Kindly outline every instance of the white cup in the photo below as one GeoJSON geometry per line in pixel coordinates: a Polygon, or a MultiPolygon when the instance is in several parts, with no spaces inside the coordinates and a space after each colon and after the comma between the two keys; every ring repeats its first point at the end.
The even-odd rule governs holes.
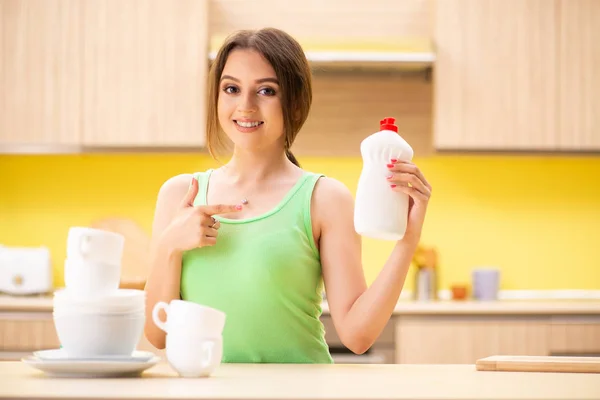
{"type": "Polygon", "coordinates": [[[103,263],[114,265],[120,265],[123,253],[125,239],[123,235],[116,233],[98,229],[83,227],[73,227],[69,229],[67,241],[67,258],[69,259],[103,263]]]}
{"type": "Polygon", "coordinates": [[[64,279],[66,288],[71,292],[79,296],[92,297],[103,296],[115,291],[119,288],[121,271],[120,265],[101,263],[98,262],[84,261],[77,259],[66,259],[64,265],[64,279]]]}
{"type": "Polygon", "coordinates": [[[226,318],[226,314],[219,310],[188,301],[180,300],[173,300],[168,304],[164,302],[159,302],[154,306],[152,314],[153,322],[162,330],[168,334],[172,333],[178,335],[186,334],[197,337],[212,338],[216,338],[221,337],[224,327],[226,318]],[[161,309],[166,313],[166,320],[162,321],[158,316],[161,309]]]}
{"type": "Polygon", "coordinates": [[[222,359],[222,337],[212,338],[206,338],[199,335],[175,332],[166,335],[166,357],[169,364],[181,377],[188,378],[209,377],[221,363],[222,359]]]}

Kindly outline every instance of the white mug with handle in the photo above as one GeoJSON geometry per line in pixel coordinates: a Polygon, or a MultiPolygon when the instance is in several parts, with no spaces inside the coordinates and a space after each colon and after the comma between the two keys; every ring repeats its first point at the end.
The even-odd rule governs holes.
{"type": "Polygon", "coordinates": [[[220,337],[224,328],[226,318],[226,314],[220,310],[189,301],[181,300],[173,300],[168,304],[164,302],[159,302],[155,304],[152,315],[153,321],[159,328],[168,334],[184,332],[188,334],[204,337],[220,337]],[[162,309],[166,315],[166,321],[161,321],[159,314],[162,309]]]}
{"type": "Polygon", "coordinates": [[[210,375],[222,361],[222,334],[226,317],[225,313],[219,310],[188,301],[180,300],[172,300],[169,304],[162,302],[156,303],[152,311],[153,322],[166,333],[166,354],[169,364],[183,377],[205,377],[210,375]],[[161,320],[159,314],[162,309],[166,315],[166,321],[161,320]]]}
{"type": "Polygon", "coordinates": [[[67,259],[75,261],[103,263],[105,264],[116,265],[120,267],[123,253],[125,240],[124,236],[118,233],[93,228],[83,227],[70,227],[67,239],[67,259]]]}
{"type": "Polygon", "coordinates": [[[183,378],[190,378],[207,377],[211,375],[221,363],[222,359],[222,338],[204,338],[200,336],[185,334],[171,333],[166,335],[166,357],[170,366],[183,378]]]}

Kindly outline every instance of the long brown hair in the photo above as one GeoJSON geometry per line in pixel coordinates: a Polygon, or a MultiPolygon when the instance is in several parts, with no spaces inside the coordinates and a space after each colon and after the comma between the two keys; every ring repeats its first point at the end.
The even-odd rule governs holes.
{"type": "Polygon", "coordinates": [[[287,33],[275,28],[265,28],[258,30],[244,30],[238,31],[226,38],[210,68],[208,89],[207,130],[207,143],[210,154],[215,158],[216,149],[223,149],[227,147],[218,120],[218,113],[217,108],[221,75],[230,52],[235,49],[253,49],[262,55],[270,64],[273,68],[279,81],[284,123],[285,147],[286,157],[296,165],[301,166],[290,150],[297,135],[307,118],[312,102],[312,79],[310,67],[303,50],[299,43],[287,33]]]}

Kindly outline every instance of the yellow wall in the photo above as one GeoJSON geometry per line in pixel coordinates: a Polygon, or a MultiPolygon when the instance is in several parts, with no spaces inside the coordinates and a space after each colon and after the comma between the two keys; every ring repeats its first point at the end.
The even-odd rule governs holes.
{"type": "MultiPolygon", "coordinates": [[[[440,253],[440,286],[444,289],[457,282],[469,282],[471,269],[476,266],[497,266],[502,268],[502,289],[600,289],[600,158],[535,156],[448,156],[415,159],[434,187],[422,242],[437,247],[440,253]]],[[[62,271],[68,227],[75,225],[85,225],[98,218],[109,216],[122,216],[134,219],[149,232],[157,190],[165,179],[179,173],[205,169],[216,164],[206,155],[145,154],[129,155],[0,156],[0,244],[12,246],[48,246],[52,253],[56,285],[62,285],[62,271]]],[[[306,169],[321,172],[341,180],[354,192],[362,164],[360,159],[300,159],[306,169]]],[[[374,279],[391,249],[391,243],[364,239],[364,268],[369,283],[374,279]]],[[[413,287],[409,276],[407,288],[413,287]]]]}

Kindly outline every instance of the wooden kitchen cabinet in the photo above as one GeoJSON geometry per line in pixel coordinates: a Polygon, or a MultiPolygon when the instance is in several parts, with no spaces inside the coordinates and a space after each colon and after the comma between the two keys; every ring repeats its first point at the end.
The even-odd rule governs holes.
{"type": "Polygon", "coordinates": [[[82,5],[82,43],[81,54],[84,73],[82,82],[83,104],[82,116],[83,126],[82,145],[102,147],[140,147],[169,146],[202,147],[205,142],[205,117],[208,40],[208,0],[122,0],[118,1],[86,0],[82,5]]]}
{"type": "Polygon", "coordinates": [[[351,2],[344,0],[282,2],[281,0],[253,0],[250,7],[243,7],[244,0],[212,0],[210,4],[211,13],[210,24],[210,33],[221,39],[237,29],[255,29],[270,26],[283,29],[298,38],[314,41],[313,45],[320,45],[323,39],[352,39],[346,44],[355,45],[366,39],[374,38],[380,40],[387,38],[429,38],[431,33],[431,18],[433,7],[433,0],[376,0],[351,2]]]}
{"type": "Polygon", "coordinates": [[[0,145],[22,146],[41,145],[76,145],[80,144],[81,122],[81,89],[82,69],[79,60],[83,44],[79,30],[81,6],[85,3],[78,0],[46,0],[42,1],[20,0],[1,0],[0,8],[0,145]]]}
{"type": "Polygon", "coordinates": [[[395,117],[400,135],[410,143],[416,156],[424,156],[432,153],[431,128],[431,109],[432,85],[424,80],[394,76],[383,79],[375,74],[355,74],[351,76],[341,74],[337,76],[315,76],[313,83],[314,94],[312,111],[292,147],[293,153],[298,156],[331,156],[334,151],[335,155],[360,157],[360,144],[367,136],[379,130],[379,120],[388,116],[395,117]]]}
{"type": "Polygon", "coordinates": [[[566,150],[600,150],[600,18],[600,2],[596,0],[561,0],[559,17],[560,24],[559,49],[558,53],[559,89],[559,148],[566,150]]]}
{"type": "Polygon", "coordinates": [[[549,349],[551,355],[600,356],[600,316],[558,316],[552,318],[551,325],[549,349]]]}
{"type": "Polygon", "coordinates": [[[471,315],[449,316],[403,316],[399,317],[396,329],[396,363],[433,364],[474,364],[477,359],[495,355],[548,355],[550,334],[549,317],[543,316],[475,316],[471,315]]]}
{"type": "MultiPolygon", "coordinates": [[[[437,56],[434,72],[434,146],[441,150],[518,150],[557,149],[559,142],[559,123],[558,79],[565,74],[558,71],[557,60],[557,10],[553,1],[541,0],[437,0],[435,4],[434,38],[437,56]]],[[[573,97],[579,95],[573,90],[573,97]]],[[[571,79],[581,79],[578,75],[571,79]]],[[[590,86],[589,95],[594,90],[590,86]]],[[[588,55],[592,45],[590,41],[588,55]]]]}
{"type": "MultiPolygon", "coordinates": [[[[407,55],[430,52],[432,2],[428,0],[358,2],[350,6],[341,0],[319,4],[297,3],[291,8],[276,0],[259,0],[250,8],[241,6],[238,0],[213,1],[201,0],[126,0],[118,1],[96,0],[3,0],[0,4],[0,85],[0,145],[26,143],[40,146],[39,151],[61,152],[66,149],[54,145],[72,145],[76,151],[81,147],[98,150],[173,148],[197,149],[205,145],[206,82],[208,65],[209,31],[216,42],[237,29],[271,26],[281,27],[312,48],[354,53],[370,52],[373,45],[407,55]]],[[[378,121],[385,116],[396,117],[402,134],[411,142],[417,155],[425,155],[431,148],[431,84],[420,77],[404,79],[362,72],[362,67],[354,75],[322,74],[316,78],[314,111],[293,149],[298,156],[360,156],[360,141],[378,129],[378,121]]],[[[13,151],[5,145],[0,151],[13,151]]],[[[365,61],[368,72],[371,62],[365,61]]]]}
{"type": "Polygon", "coordinates": [[[199,148],[205,144],[205,117],[208,40],[208,0],[125,0],[115,1],[93,0],[3,0],[0,4],[0,109],[0,145],[66,145],[102,148],[129,147],[174,147],[199,148]]]}
{"type": "Polygon", "coordinates": [[[58,348],[60,345],[54,325],[52,313],[48,312],[0,312],[0,360],[11,360],[18,359],[29,354],[34,351],[46,349],[58,348]]]}

